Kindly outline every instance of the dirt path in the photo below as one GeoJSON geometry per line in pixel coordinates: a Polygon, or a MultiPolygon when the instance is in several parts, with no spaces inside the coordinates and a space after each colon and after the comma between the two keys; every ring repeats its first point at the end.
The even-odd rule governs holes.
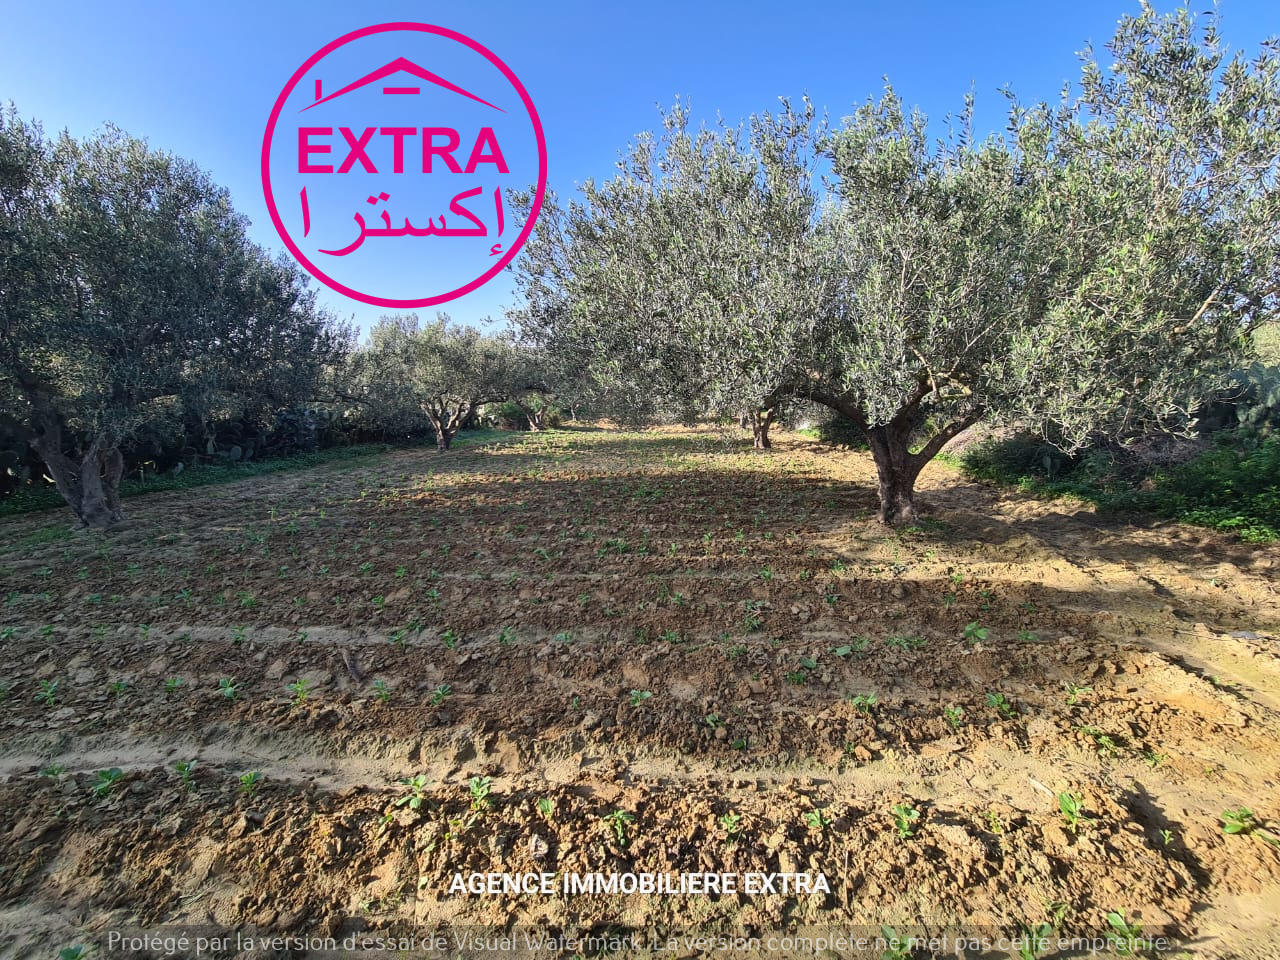
{"type": "Polygon", "coordinates": [[[1280,958],[1271,920],[1280,897],[1280,854],[1258,834],[1224,835],[1221,812],[1249,806],[1262,824],[1280,819],[1279,553],[1185,526],[1128,526],[1066,502],[1045,503],[972,484],[938,463],[921,478],[929,515],[917,528],[894,532],[875,523],[871,462],[784,435],[771,455],[753,454],[704,431],[620,432],[566,431],[447,454],[413,452],[130,501],[135,522],[105,538],[74,532],[58,512],[0,521],[0,690],[0,956],[43,957],[123,928],[207,924],[286,935],[326,936],[498,924],[576,934],[619,927],[767,931],[839,928],[994,936],[1045,921],[1074,936],[1104,933],[1111,910],[1198,957],[1280,958]],[[707,895],[449,895],[455,872],[821,873],[830,891],[707,895]],[[1078,795],[1084,816],[1073,831],[1060,811],[1059,794],[1078,795]],[[100,770],[122,774],[94,795],[100,770]]]}

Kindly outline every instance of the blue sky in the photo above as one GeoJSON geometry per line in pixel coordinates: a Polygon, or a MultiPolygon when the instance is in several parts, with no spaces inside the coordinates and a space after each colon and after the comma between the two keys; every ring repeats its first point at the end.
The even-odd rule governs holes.
{"type": "MultiPolygon", "coordinates": [[[[655,126],[657,107],[680,95],[690,99],[695,116],[736,118],[806,92],[836,118],[879,90],[886,74],[904,97],[938,120],[959,108],[968,88],[977,93],[979,130],[1002,128],[1005,105],[997,90],[1008,83],[1024,100],[1055,97],[1062,84],[1078,76],[1075,53],[1088,41],[1104,44],[1121,14],[1138,8],[1125,0],[958,2],[951,0],[900,0],[891,3],[663,2],[624,4],[546,0],[541,3],[309,2],[129,3],[8,1],[0,39],[0,96],[53,129],[84,136],[108,122],[196,161],[230,190],[236,206],[252,220],[254,240],[275,251],[284,248],[268,216],[258,173],[262,134],[274,100],[289,76],[316,50],[344,33],[375,23],[404,20],[438,24],[471,36],[502,58],[521,78],[537,107],[546,133],[550,186],[564,196],[586,177],[608,177],[620,150],[634,133],[655,126]]],[[[1223,34],[1230,47],[1255,51],[1261,39],[1280,32],[1280,11],[1272,0],[1222,0],[1223,34]]],[[[442,307],[457,319],[477,324],[513,301],[512,280],[504,272],[482,287],[442,307]]],[[[320,288],[322,303],[365,327],[387,310],[320,288]]],[[[382,269],[413,269],[409,262],[390,254],[382,269]]]]}

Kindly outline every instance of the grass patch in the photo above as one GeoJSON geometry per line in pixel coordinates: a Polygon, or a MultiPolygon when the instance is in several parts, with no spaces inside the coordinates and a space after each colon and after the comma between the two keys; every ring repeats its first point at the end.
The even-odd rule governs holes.
{"type": "MultiPolygon", "coordinates": [[[[277,458],[227,464],[209,464],[190,467],[177,474],[166,473],[150,476],[145,479],[124,479],[119,492],[123,498],[164,491],[171,491],[232,482],[264,475],[362,459],[397,449],[406,449],[405,446],[380,443],[347,446],[277,458]]],[[[0,500],[0,517],[17,515],[64,506],[64,502],[51,483],[42,487],[30,488],[0,500]]],[[[486,429],[466,432],[455,437],[453,450],[511,435],[510,432],[486,429]]],[[[414,448],[429,449],[427,445],[414,444],[414,448]]]]}
{"type": "Polygon", "coordinates": [[[1280,540],[1280,436],[1261,436],[1226,431],[1215,438],[1216,446],[1183,464],[1168,469],[1144,469],[1125,463],[1110,451],[1092,450],[1072,459],[1056,455],[1042,445],[1022,438],[982,445],[961,457],[961,468],[971,478],[1011,486],[1041,496],[1078,498],[1109,512],[1136,512],[1233,533],[1246,542],[1261,543],[1280,540]]]}

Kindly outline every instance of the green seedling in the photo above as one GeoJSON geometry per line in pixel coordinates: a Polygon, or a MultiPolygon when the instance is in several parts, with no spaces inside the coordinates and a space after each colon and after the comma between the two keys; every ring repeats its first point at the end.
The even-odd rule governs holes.
{"type": "Polygon", "coordinates": [[[1064,791],[1057,794],[1058,806],[1067,828],[1074,833],[1078,832],[1080,826],[1089,822],[1089,818],[1085,817],[1082,797],[1078,794],[1064,791]]]}
{"type": "Polygon", "coordinates": [[[1066,702],[1068,706],[1075,706],[1079,701],[1081,697],[1094,693],[1092,686],[1081,686],[1074,683],[1068,683],[1066,688],[1067,692],[1066,702]]]}
{"type": "Polygon", "coordinates": [[[958,706],[949,706],[944,708],[943,712],[944,720],[952,730],[958,732],[963,722],[964,712],[962,708],[958,706]]]}
{"type": "Polygon", "coordinates": [[[391,697],[391,690],[384,679],[376,679],[373,683],[374,696],[379,702],[384,704],[388,703],[391,697]]]}
{"type": "Polygon", "coordinates": [[[100,799],[105,797],[119,784],[123,777],[123,771],[116,766],[107,770],[102,770],[97,773],[95,783],[92,789],[94,796],[100,799]]]}
{"type": "Polygon", "coordinates": [[[857,712],[866,715],[870,715],[874,707],[878,705],[878,698],[873,692],[869,694],[859,694],[849,697],[849,702],[857,712]]]}
{"type": "Polygon", "coordinates": [[[124,681],[113,681],[108,686],[108,690],[114,697],[119,698],[123,696],[128,690],[128,683],[124,681]]]}
{"type": "Polygon", "coordinates": [[[1143,948],[1142,939],[1142,926],[1135,921],[1126,921],[1123,912],[1117,911],[1107,912],[1106,919],[1114,932],[1112,940],[1116,953],[1121,956],[1133,956],[1143,948]]]}
{"type": "Polygon", "coordinates": [[[645,690],[631,689],[629,696],[629,701],[631,706],[636,707],[651,699],[653,695],[650,691],[645,690]]]}
{"type": "Polygon", "coordinates": [[[804,813],[803,818],[805,823],[811,830],[822,831],[829,825],[829,821],[825,816],[821,810],[813,810],[804,813]]]}
{"type": "Polygon", "coordinates": [[[85,951],[86,948],[82,945],[75,945],[62,948],[58,953],[57,960],[82,960],[86,956],[85,951]]]}
{"type": "Polygon", "coordinates": [[[554,799],[547,797],[541,797],[536,802],[536,807],[540,815],[549,823],[554,820],[555,810],[555,803],[554,799]]]}
{"type": "Polygon", "coordinates": [[[613,833],[618,846],[625,849],[628,845],[629,841],[627,826],[635,821],[635,816],[627,811],[617,809],[602,818],[613,833]]]}
{"type": "Polygon", "coordinates": [[[906,803],[898,803],[893,806],[890,811],[893,816],[898,833],[899,839],[906,839],[915,835],[915,823],[920,819],[920,813],[913,805],[906,803]]]}
{"type": "Polygon", "coordinates": [[[841,645],[833,648],[831,652],[833,655],[843,659],[849,656],[864,653],[867,649],[870,643],[870,638],[866,637],[855,637],[850,643],[841,645]]]}
{"type": "Polygon", "coordinates": [[[1048,923],[1041,923],[1035,926],[1025,922],[1021,924],[1022,934],[1018,939],[1017,946],[1019,960],[1037,960],[1049,947],[1049,939],[1053,932],[1053,927],[1048,923]]]}
{"type": "Polygon", "coordinates": [[[1248,806],[1235,809],[1229,809],[1224,811],[1221,816],[1223,823],[1222,829],[1225,834],[1232,835],[1253,835],[1272,845],[1280,845],[1280,839],[1270,831],[1264,828],[1262,823],[1248,806]]]}
{"type": "Polygon", "coordinates": [[[884,641],[887,647],[905,652],[925,646],[927,642],[925,639],[917,636],[891,636],[884,641]]]}
{"type": "Polygon", "coordinates": [[[507,626],[502,628],[498,636],[498,642],[503,645],[509,645],[515,642],[516,638],[516,631],[512,626],[507,626]]]}
{"type": "Polygon", "coordinates": [[[1113,758],[1118,755],[1118,746],[1112,737],[1096,727],[1088,725],[1081,725],[1077,729],[1088,737],[1092,739],[1099,754],[1105,757],[1113,758]]]}
{"type": "Polygon", "coordinates": [[[239,786],[239,791],[248,797],[253,797],[256,793],[263,779],[261,774],[257,771],[253,771],[243,774],[238,778],[239,786]]]}
{"type": "Polygon", "coordinates": [[[974,621],[968,623],[963,630],[963,638],[971,644],[976,644],[986,640],[989,635],[989,629],[984,627],[980,626],[978,622],[974,621]]]}
{"type": "Polygon", "coordinates": [[[1020,629],[1017,634],[1017,638],[1020,643],[1038,643],[1039,639],[1038,635],[1027,629],[1020,629]]]}
{"type": "Polygon", "coordinates": [[[192,760],[190,761],[177,761],[174,766],[184,790],[191,789],[193,772],[196,765],[196,761],[192,760]]]}
{"type": "Polygon", "coordinates": [[[733,843],[738,839],[741,829],[742,819],[742,815],[737,813],[725,813],[719,819],[719,824],[726,834],[726,843],[733,843]]]}
{"type": "Polygon", "coordinates": [[[183,685],[185,681],[183,677],[177,676],[166,678],[163,689],[166,695],[171,696],[179,690],[183,685]]]}
{"type": "Polygon", "coordinates": [[[433,691],[430,700],[431,706],[438,706],[453,693],[451,685],[447,683],[442,683],[433,691]]]}
{"type": "Polygon", "coordinates": [[[410,778],[403,778],[398,782],[407,788],[407,792],[392,802],[395,807],[407,806],[412,811],[418,811],[426,800],[426,788],[429,781],[425,775],[420,774],[410,778]]]}
{"type": "Polygon", "coordinates": [[[886,946],[881,955],[881,960],[912,960],[912,950],[909,939],[904,939],[900,937],[895,928],[887,926],[881,926],[881,937],[886,946]]]}
{"type": "Polygon", "coordinates": [[[469,782],[469,792],[471,800],[471,807],[473,811],[478,813],[488,810],[490,806],[490,795],[492,787],[491,778],[487,776],[473,776],[469,782]]]}
{"type": "Polygon", "coordinates": [[[310,682],[304,678],[300,678],[292,683],[286,685],[286,690],[293,694],[293,705],[297,707],[307,700],[310,690],[310,682]]]}
{"type": "Polygon", "coordinates": [[[238,686],[233,678],[225,677],[219,680],[218,686],[220,691],[225,698],[233,701],[237,699],[238,691],[238,686]]]}
{"type": "Polygon", "coordinates": [[[35,700],[43,702],[47,706],[54,706],[59,689],[60,682],[56,680],[41,680],[38,685],[39,689],[35,696],[35,700]]]}
{"type": "Polygon", "coordinates": [[[1146,748],[1142,752],[1143,759],[1148,765],[1154,769],[1164,764],[1168,759],[1167,755],[1150,748],[1146,748]]]}
{"type": "Polygon", "coordinates": [[[986,703],[1000,715],[1003,719],[1011,719],[1016,715],[1016,711],[1012,703],[1000,692],[991,692],[986,694],[986,703]]]}
{"type": "Polygon", "coordinates": [[[456,649],[460,641],[460,635],[451,629],[446,629],[441,636],[442,641],[446,647],[451,650],[456,649]]]}

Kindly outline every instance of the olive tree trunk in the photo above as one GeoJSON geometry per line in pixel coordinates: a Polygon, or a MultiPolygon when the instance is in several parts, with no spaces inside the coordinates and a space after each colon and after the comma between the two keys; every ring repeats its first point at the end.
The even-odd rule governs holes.
{"type": "Polygon", "coordinates": [[[118,446],[104,435],[95,436],[87,449],[76,451],[73,456],[63,451],[61,424],[47,417],[41,419],[37,433],[30,443],[44,462],[59,493],[86,527],[105,529],[124,519],[119,496],[119,485],[124,473],[124,460],[118,446]]]}
{"type": "Polygon", "coordinates": [[[550,405],[544,404],[540,407],[527,404],[518,399],[513,399],[514,403],[526,417],[530,432],[540,432],[545,429],[546,415],[550,405]]]}
{"type": "Polygon", "coordinates": [[[437,451],[442,454],[450,449],[453,441],[460,428],[474,417],[480,405],[479,401],[462,401],[455,408],[446,403],[429,406],[425,413],[435,432],[437,451]]]}
{"type": "Polygon", "coordinates": [[[878,475],[879,521],[889,524],[909,524],[917,519],[914,484],[927,460],[910,453],[908,443],[909,431],[891,424],[868,429],[867,437],[878,475]]]}
{"type": "Polygon", "coordinates": [[[769,430],[777,415],[777,406],[765,408],[759,408],[751,412],[750,416],[753,439],[753,448],[757,450],[770,450],[772,445],[769,436],[769,430]]]}
{"type": "Polygon", "coordinates": [[[928,394],[927,384],[923,381],[912,396],[908,398],[889,422],[872,426],[865,409],[850,398],[824,391],[809,391],[808,398],[827,406],[855,423],[867,439],[877,471],[880,521],[887,524],[909,524],[917,521],[918,513],[915,497],[915,483],[921,471],[942,449],[947,443],[982,417],[983,409],[974,408],[938,431],[913,454],[910,445],[915,425],[920,422],[920,401],[928,394]]]}

